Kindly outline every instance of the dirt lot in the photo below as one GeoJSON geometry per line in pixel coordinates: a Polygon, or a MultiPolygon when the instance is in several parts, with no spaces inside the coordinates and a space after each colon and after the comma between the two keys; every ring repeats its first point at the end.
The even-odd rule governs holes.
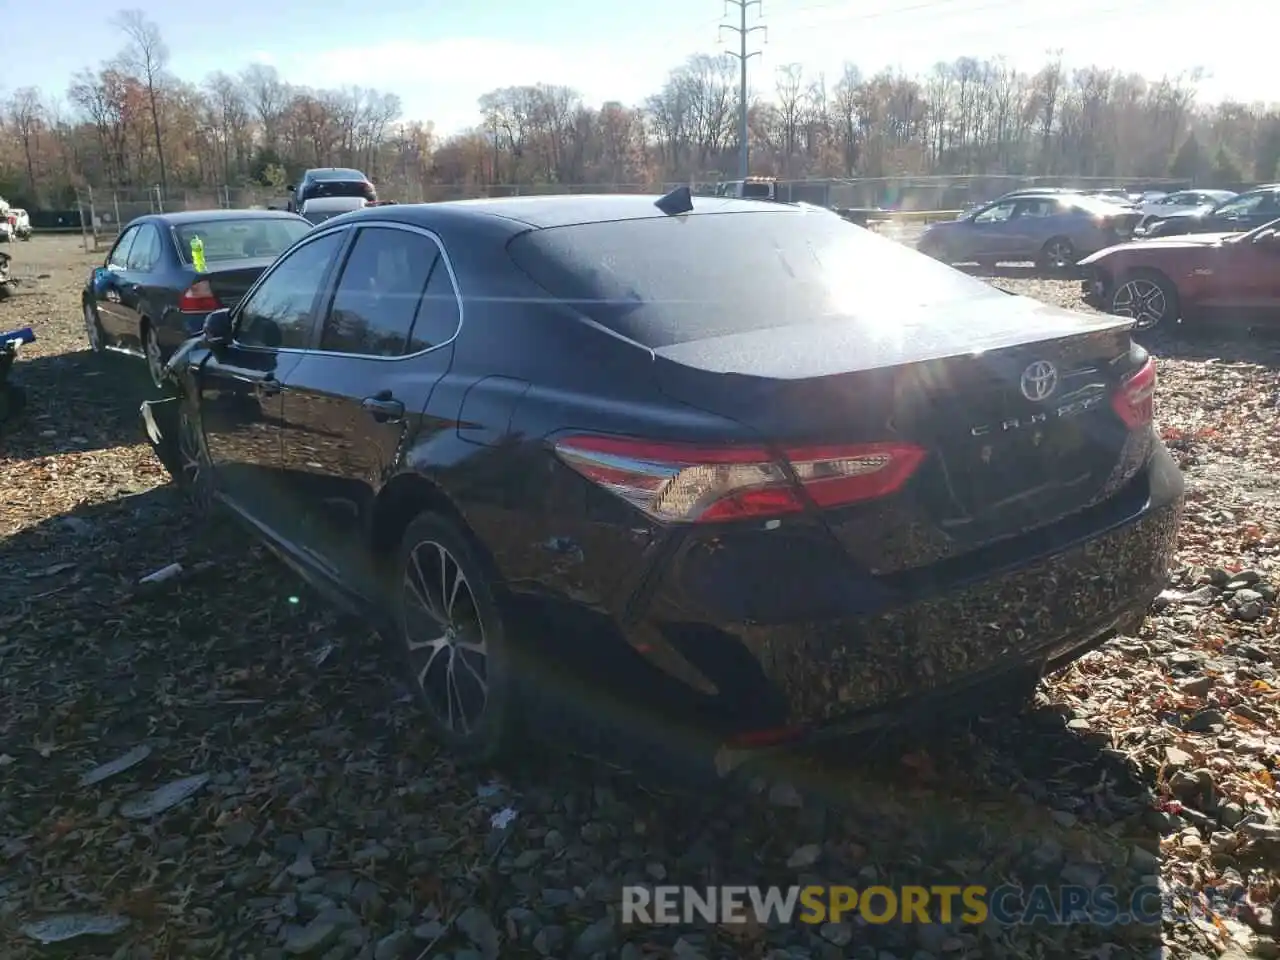
{"type": "MultiPolygon", "coordinates": [[[[1276,590],[1280,544],[1280,350],[1260,342],[1162,342],[1158,419],[1193,484],[1175,581],[1137,637],[1119,639],[1045,684],[1042,707],[1018,725],[982,725],[890,760],[847,757],[789,768],[745,795],[694,794],[561,749],[533,754],[522,769],[482,776],[456,771],[419,730],[414,708],[374,640],[338,620],[280,565],[221,523],[197,531],[140,438],[135,415],[143,389],[139,367],[87,354],[77,298],[91,261],[74,238],[43,238],[11,248],[24,287],[0,308],[0,330],[31,323],[40,338],[18,367],[32,397],[28,417],[0,440],[0,954],[13,960],[44,955],[31,922],[75,913],[100,927],[67,945],[75,957],[376,957],[854,957],[883,960],[943,957],[1151,957],[1163,941],[1170,957],[1274,955],[1272,905],[1280,894],[1276,590]],[[825,926],[623,927],[617,921],[620,884],[812,883],[1113,885],[1123,898],[1145,884],[1161,884],[1167,902],[1163,925],[869,924],[855,914],[825,926]],[[139,586],[139,578],[177,561],[187,572],[157,587],[139,586]],[[180,780],[171,809],[146,792],[180,780]],[[114,775],[85,774],[125,755],[114,775]]],[[[1077,286],[1007,267],[993,283],[1075,307],[1077,286]]]]}

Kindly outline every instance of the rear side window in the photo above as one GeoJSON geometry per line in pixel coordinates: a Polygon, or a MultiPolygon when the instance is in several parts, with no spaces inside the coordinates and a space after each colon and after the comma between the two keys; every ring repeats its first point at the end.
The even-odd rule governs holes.
{"type": "Polygon", "coordinates": [[[440,256],[435,263],[411,331],[408,352],[413,353],[445,343],[456,334],[461,321],[460,302],[444,258],[440,256]]]}
{"type": "Polygon", "coordinates": [[[407,352],[407,346],[439,255],[439,249],[432,239],[420,233],[390,228],[368,227],[360,230],[343,270],[322,332],[320,350],[325,351],[385,357],[400,356],[407,352]]]}
{"type": "Polygon", "coordinates": [[[652,349],[680,343],[763,329],[826,323],[872,324],[895,337],[895,318],[906,307],[1005,296],[995,288],[918,253],[904,245],[848,223],[832,212],[783,209],[615,221],[532,230],[515,238],[507,248],[518,266],[554,297],[573,303],[583,314],[611,330],[652,349]]]}

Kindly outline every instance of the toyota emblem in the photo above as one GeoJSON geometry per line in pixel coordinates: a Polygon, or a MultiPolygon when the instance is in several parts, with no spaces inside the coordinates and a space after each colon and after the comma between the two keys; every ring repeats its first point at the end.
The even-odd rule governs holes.
{"type": "Polygon", "coordinates": [[[1055,366],[1049,361],[1041,360],[1030,364],[1021,375],[1020,385],[1022,394],[1029,400],[1035,402],[1043,401],[1052,395],[1056,389],[1058,382],[1058,372],[1055,366]]]}

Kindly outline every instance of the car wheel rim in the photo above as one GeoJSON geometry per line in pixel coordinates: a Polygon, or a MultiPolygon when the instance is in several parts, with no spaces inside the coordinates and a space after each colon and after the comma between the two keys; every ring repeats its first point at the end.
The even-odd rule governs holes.
{"type": "Polygon", "coordinates": [[[1064,268],[1070,264],[1071,260],[1071,250],[1070,246],[1064,243],[1059,242],[1051,245],[1048,251],[1048,258],[1052,266],[1059,268],[1064,268]]]}
{"type": "Polygon", "coordinates": [[[208,468],[208,461],[197,424],[184,410],[180,415],[178,439],[182,485],[195,505],[202,509],[207,506],[210,500],[210,478],[208,468]]]}
{"type": "Polygon", "coordinates": [[[157,387],[163,384],[164,365],[160,347],[153,331],[149,327],[144,334],[144,349],[149,372],[153,382],[157,387]]]}
{"type": "Polygon", "coordinates": [[[86,303],[84,306],[84,315],[87,340],[92,351],[96,352],[101,349],[101,343],[99,330],[95,315],[92,306],[86,303]]]}
{"type": "Polygon", "coordinates": [[[410,550],[404,575],[405,639],[415,679],[432,713],[441,725],[452,733],[466,735],[474,731],[483,717],[488,701],[488,671],[487,642],[473,591],[459,563],[445,547],[433,541],[423,541],[410,550]]]}
{"type": "Polygon", "coordinates": [[[1130,280],[1123,284],[1116,292],[1113,298],[1112,311],[1115,315],[1134,319],[1136,329],[1145,330],[1157,326],[1163,319],[1167,310],[1167,298],[1159,285],[1147,280],[1130,280]]]}

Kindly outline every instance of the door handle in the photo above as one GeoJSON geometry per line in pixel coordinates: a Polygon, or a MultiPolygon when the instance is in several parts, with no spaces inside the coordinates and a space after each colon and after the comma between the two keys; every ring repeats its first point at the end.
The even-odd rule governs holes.
{"type": "Polygon", "coordinates": [[[362,402],[362,408],[372,416],[376,422],[397,422],[403,418],[405,411],[405,406],[402,402],[393,398],[388,390],[374,396],[365,398],[362,402]]]}

